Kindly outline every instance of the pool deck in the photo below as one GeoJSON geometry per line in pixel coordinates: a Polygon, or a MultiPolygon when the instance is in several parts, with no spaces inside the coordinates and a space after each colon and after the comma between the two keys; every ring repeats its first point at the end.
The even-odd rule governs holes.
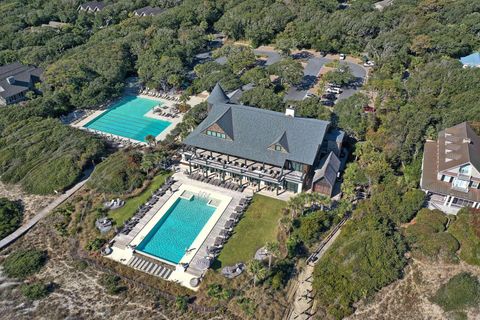
{"type": "MultiPolygon", "coordinates": [[[[230,197],[215,193],[216,194],[209,194],[210,197],[221,201],[219,205],[204,226],[190,246],[178,264],[189,263],[195,255],[219,218],[227,207],[231,200],[231,197],[230,197]]],[[[189,185],[181,184],[179,188],[164,204],[153,216],[131,241],[129,246],[138,246],[142,241],[180,197],[182,196],[183,192],[187,190],[195,194],[206,192],[200,188],[189,185]]],[[[163,260],[159,257],[151,256],[152,258],[156,258],[162,261],[162,262],[176,266],[174,263],[163,260]]],[[[148,254],[148,253],[141,251],[142,254],[148,254]]]]}
{"type": "MultiPolygon", "coordinates": [[[[144,216],[128,235],[122,234],[118,234],[114,239],[115,241],[112,247],[112,253],[106,257],[126,265],[132,260],[134,253],[132,246],[138,245],[141,241],[182,194],[185,189],[196,194],[200,192],[210,194],[212,198],[220,200],[219,206],[200,232],[190,247],[191,249],[181,259],[180,263],[188,263],[189,267],[185,270],[180,264],[175,265],[175,269],[167,279],[195,291],[199,288],[190,286],[190,280],[194,278],[201,278],[206,271],[201,265],[200,261],[207,255],[207,246],[212,246],[215,240],[219,235],[225,224],[229,219],[235,208],[246,194],[214,186],[190,179],[180,172],[172,176],[176,181],[172,187],[173,192],[168,191],[144,216]]],[[[143,255],[160,261],[165,264],[174,265],[170,262],[149,255],[142,252],[138,252],[143,255]]]]}
{"type": "MultiPolygon", "coordinates": [[[[85,127],[89,122],[95,119],[108,110],[107,108],[103,110],[97,110],[91,113],[81,120],[71,124],[74,127],[98,134],[108,137],[114,137],[120,139],[126,140],[132,143],[138,143],[146,145],[148,144],[143,141],[141,141],[113,134],[92,129],[85,127]]],[[[173,118],[163,117],[153,113],[153,110],[150,110],[143,116],[155,119],[170,122],[171,124],[164,130],[158,135],[156,136],[156,140],[159,141],[163,140],[183,119],[184,114],[180,113],[177,118],[173,118]]],[[[147,95],[140,94],[136,96],[138,97],[153,100],[155,100],[162,103],[162,106],[166,106],[169,108],[173,107],[177,102],[161,98],[151,96],[147,95]]]]}

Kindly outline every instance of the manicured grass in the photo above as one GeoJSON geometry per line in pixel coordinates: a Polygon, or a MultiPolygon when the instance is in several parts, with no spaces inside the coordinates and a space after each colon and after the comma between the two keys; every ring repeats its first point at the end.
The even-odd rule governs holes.
{"type": "Polygon", "coordinates": [[[111,211],[109,215],[112,219],[116,222],[117,226],[120,226],[135,213],[139,206],[145,203],[151,197],[152,193],[163,185],[168,177],[173,174],[170,172],[163,172],[156,176],[155,176],[150,184],[143,192],[136,196],[131,198],[127,199],[125,205],[121,208],[111,211]]]}
{"type": "Polygon", "coordinates": [[[215,267],[220,267],[232,265],[238,262],[246,262],[253,259],[255,252],[262,247],[268,242],[276,242],[279,223],[282,214],[282,209],[287,204],[283,201],[260,195],[255,195],[253,200],[243,218],[239,221],[238,225],[234,228],[234,233],[225,245],[218,258],[215,267]]]}

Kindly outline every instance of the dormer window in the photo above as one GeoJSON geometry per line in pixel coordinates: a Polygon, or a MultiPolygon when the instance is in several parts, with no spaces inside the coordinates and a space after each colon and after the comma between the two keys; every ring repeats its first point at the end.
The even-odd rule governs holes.
{"type": "Polygon", "coordinates": [[[226,139],[226,135],[223,133],[210,130],[207,130],[206,133],[207,135],[216,137],[224,139],[226,139]]]}
{"type": "Polygon", "coordinates": [[[280,145],[276,144],[275,147],[275,151],[282,151],[282,147],[280,145]]]}
{"type": "Polygon", "coordinates": [[[470,175],[471,171],[471,166],[467,164],[468,165],[461,166],[459,169],[459,173],[462,174],[466,175],[470,175]]]}

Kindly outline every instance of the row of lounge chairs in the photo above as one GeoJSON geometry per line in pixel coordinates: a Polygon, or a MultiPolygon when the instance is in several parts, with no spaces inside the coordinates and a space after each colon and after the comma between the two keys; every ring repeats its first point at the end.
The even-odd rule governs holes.
{"type": "Polygon", "coordinates": [[[119,208],[123,206],[124,206],[125,202],[124,200],[117,198],[118,199],[113,199],[110,201],[104,203],[104,207],[111,210],[119,208]]]}
{"type": "Polygon", "coordinates": [[[143,145],[142,143],[137,142],[133,142],[132,140],[118,136],[106,133],[96,130],[88,128],[84,128],[84,130],[95,133],[96,134],[103,137],[107,140],[111,142],[118,147],[122,148],[122,147],[126,146],[130,146],[135,147],[143,145]]]}
{"type": "Polygon", "coordinates": [[[204,175],[196,173],[191,175],[190,174],[190,178],[201,182],[212,184],[212,185],[232,190],[236,191],[243,192],[245,188],[245,186],[239,185],[235,183],[233,183],[229,181],[223,181],[217,178],[213,178],[205,177],[204,175]]]}
{"type": "Polygon", "coordinates": [[[166,93],[155,91],[157,90],[150,90],[147,88],[140,91],[141,94],[147,95],[173,101],[178,102],[180,102],[180,98],[172,96],[166,93]]]}
{"type": "Polygon", "coordinates": [[[252,196],[248,196],[241,199],[238,206],[234,209],[229,218],[225,223],[223,227],[220,231],[219,236],[215,238],[214,244],[211,246],[207,246],[207,256],[205,256],[205,259],[212,260],[217,257],[224,244],[229,238],[232,234],[233,228],[238,222],[246,211],[252,200],[252,196]]]}
{"type": "Polygon", "coordinates": [[[144,217],[147,212],[152,209],[154,205],[158,202],[163,195],[165,195],[166,191],[170,189],[175,182],[175,180],[170,177],[166,181],[164,185],[154,192],[147,202],[139,207],[134,216],[126,221],[120,233],[125,234],[129,234],[131,231],[140,220],[140,219],[144,217]]]}
{"type": "Polygon", "coordinates": [[[178,118],[180,112],[177,110],[173,110],[173,109],[169,111],[170,110],[165,111],[161,109],[158,108],[154,110],[154,113],[160,116],[166,117],[169,118],[178,118]]]}

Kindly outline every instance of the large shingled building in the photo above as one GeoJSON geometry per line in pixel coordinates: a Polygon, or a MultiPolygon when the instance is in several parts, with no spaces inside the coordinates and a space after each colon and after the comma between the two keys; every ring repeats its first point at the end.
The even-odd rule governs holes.
{"type": "Polygon", "coordinates": [[[184,140],[185,150],[182,158],[188,163],[190,173],[197,171],[206,176],[215,176],[221,179],[228,179],[243,186],[248,185],[259,190],[265,188],[269,190],[299,192],[311,189],[330,196],[340,168],[339,158],[342,147],[344,133],[331,127],[330,122],[321,120],[296,117],[292,108],[287,108],[286,114],[232,103],[218,83],[208,97],[208,117],[184,140]]]}
{"type": "Polygon", "coordinates": [[[16,62],[11,64],[0,66],[0,106],[3,106],[20,102],[24,100],[28,91],[35,89],[35,83],[40,81],[40,78],[43,71],[42,69],[32,66],[24,65],[18,62],[16,62]]]}
{"type": "Polygon", "coordinates": [[[427,141],[425,145],[422,169],[421,188],[430,195],[430,204],[449,213],[454,213],[462,207],[466,206],[476,208],[480,208],[480,138],[466,121],[455,126],[451,127],[439,132],[437,141],[427,141]]]}

